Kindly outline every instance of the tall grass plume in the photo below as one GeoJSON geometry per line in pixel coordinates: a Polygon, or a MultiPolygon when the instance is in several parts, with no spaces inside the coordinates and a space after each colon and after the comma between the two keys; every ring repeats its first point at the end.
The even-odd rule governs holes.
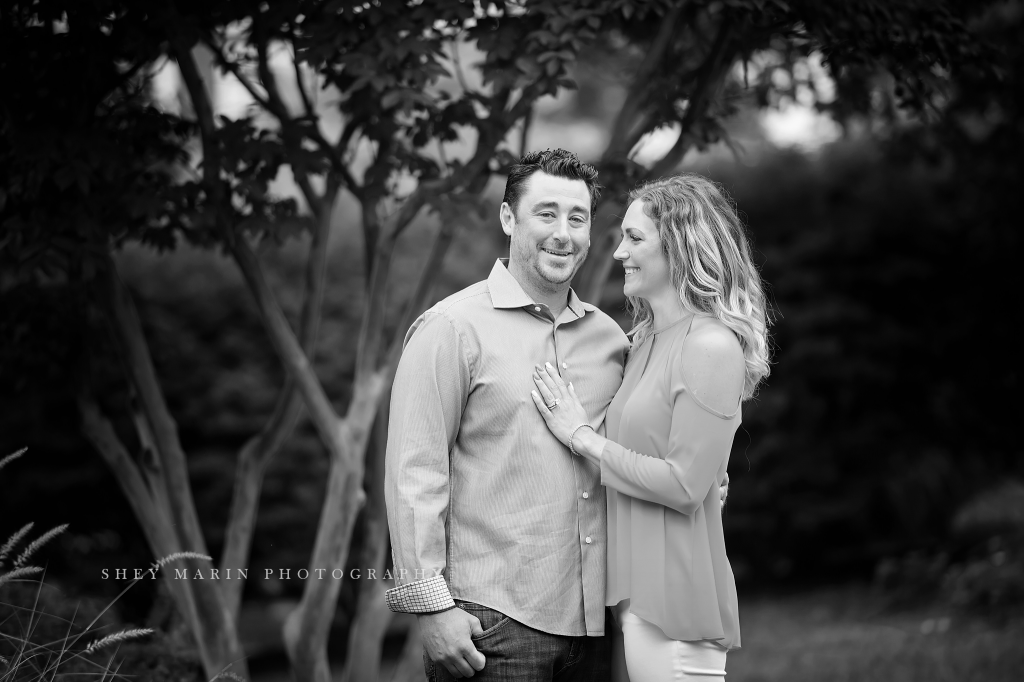
{"type": "Polygon", "coordinates": [[[105,647],[128,640],[135,639],[152,634],[154,630],[150,628],[133,628],[110,634],[92,643],[82,651],[82,655],[89,655],[105,647]]]}
{"type": "MultiPolygon", "coordinates": [[[[99,636],[101,631],[114,625],[114,619],[101,620],[115,604],[139,579],[134,580],[92,618],[78,623],[78,606],[71,615],[61,596],[54,603],[42,578],[34,578],[19,585],[20,580],[43,572],[41,567],[27,565],[34,555],[55,537],[68,529],[68,524],[57,525],[25,545],[34,526],[30,521],[16,531],[0,546],[0,589],[4,594],[0,606],[11,609],[11,615],[0,614],[0,625],[20,625],[20,630],[0,627],[0,682],[25,679],[52,680],[67,676],[87,675],[103,680],[124,678],[120,668],[133,654],[115,663],[116,649],[106,662],[90,660],[89,656],[105,649],[153,635],[154,629],[129,627],[100,637],[86,646],[79,644],[83,638],[99,636]]],[[[154,573],[173,561],[188,559],[212,561],[212,557],[196,552],[182,551],[169,554],[155,561],[150,570],[154,573]]],[[[178,658],[165,659],[171,667],[160,680],[195,678],[189,668],[192,664],[178,658]]],[[[22,456],[27,450],[23,449],[0,459],[0,470],[22,456]]],[[[234,673],[223,673],[219,678],[245,681],[234,673]]],[[[144,655],[162,657],[158,647],[144,655]]]]}

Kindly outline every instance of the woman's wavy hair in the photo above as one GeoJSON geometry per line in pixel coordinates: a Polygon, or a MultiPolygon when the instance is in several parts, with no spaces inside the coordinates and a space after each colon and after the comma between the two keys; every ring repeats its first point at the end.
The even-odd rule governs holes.
{"type": "MultiPolygon", "coordinates": [[[[766,297],[759,272],[752,262],[749,239],[732,200],[722,187],[698,174],[684,174],[649,182],[631,191],[628,202],[642,201],[644,213],[655,223],[669,264],[671,280],[686,310],[715,317],[737,334],[742,347],[746,366],[743,400],[753,397],[758,385],[770,372],[770,351],[767,327],[770,322],[766,297]]],[[[634,325],[631,332],[634,347],[638,347],[652,331],[653,313],[648,303],[641,298],[628,296],[626,305],[633,315],[634,325]]]]}

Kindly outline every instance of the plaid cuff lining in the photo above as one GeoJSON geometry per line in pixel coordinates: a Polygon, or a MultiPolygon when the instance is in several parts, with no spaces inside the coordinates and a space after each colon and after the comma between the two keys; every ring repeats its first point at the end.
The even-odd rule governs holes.
{"type": "Polygon", "coordinates": [[[393,612],[414,613],[430,613],[442,611],[455,607],[455,603],[451,596],[443,575],[437,575],[432,577],[403,585],[387,590],[385,595],[387,607],[393,612]]]}

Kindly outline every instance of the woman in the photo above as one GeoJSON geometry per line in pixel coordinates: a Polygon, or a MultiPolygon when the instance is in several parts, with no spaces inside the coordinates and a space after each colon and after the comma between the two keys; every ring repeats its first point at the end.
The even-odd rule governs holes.
{"type": "Polygon", "coordinates": [[[740,402],[749,398],[770,369],[765,297],[741,221],[727,196],[714,183],[696,174],[686,174],[646,184],[633,192],[621,227],[622,239],[614,256],[625,268],[624,292],[634,315],[631,348],[621,387],[607,410],[604,438],[592,428],[571,384],[567,387],[551,365],[536,368],[534,401],[553,434],[575,454],[600,465],[603,484],[607,487],[607,604],[615,607],[624,637],[626,664],[632,682],[724,679],[726,652],[740,646],[735,583],[725,550],[718,489],[725,475],[734,434],[740,423],[740,402]]]}

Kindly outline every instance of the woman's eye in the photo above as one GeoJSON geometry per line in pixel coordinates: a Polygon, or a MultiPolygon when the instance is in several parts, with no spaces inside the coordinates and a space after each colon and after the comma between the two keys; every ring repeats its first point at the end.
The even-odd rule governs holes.
{"type": "Polygon", "coordinates": [[[639,237],[635,236],[636,235],[632,235],[628,238],[634,243],[636,243],[640,241],[639,237]]]}

